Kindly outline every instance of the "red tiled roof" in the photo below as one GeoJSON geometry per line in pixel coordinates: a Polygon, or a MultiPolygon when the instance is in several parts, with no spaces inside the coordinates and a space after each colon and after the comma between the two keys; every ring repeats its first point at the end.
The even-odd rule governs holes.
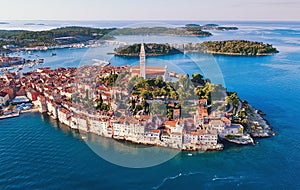
{"type": "Polygon", "coordinates": [[[158,129],[153,129],[155,130],[151,130],[151,132],[156,133],[160,133],[160,130],[158,129]]]}
{"type": "Polygon", "coordinates": [[[166,121],[165,124],[167,126],[175,127],[177,122],[178,121],[171,120],[173,121],[166,121]]]}

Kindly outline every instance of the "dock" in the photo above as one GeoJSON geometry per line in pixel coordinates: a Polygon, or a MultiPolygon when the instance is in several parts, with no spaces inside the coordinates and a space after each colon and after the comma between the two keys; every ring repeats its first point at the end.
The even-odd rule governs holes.
{"type": "Polygon", "coordinates": [[[0,116],[0,121],[2,119],[6,119],[15,117],[19,117],[20,113],[20,111],[16,112],[18,113],[7,114],[9,115],[4,115],[0,116]]]}

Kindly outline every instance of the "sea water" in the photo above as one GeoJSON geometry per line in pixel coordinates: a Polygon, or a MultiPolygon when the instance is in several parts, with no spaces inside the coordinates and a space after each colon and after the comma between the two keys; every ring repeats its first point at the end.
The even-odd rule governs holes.
{"type": "MultiPolygon", "coordinates": [[[[213,40],[240,39],[254,40],[272,44],[281,52],[275,55],[258,57],[216,56],[205,58],[213,63],[216,63],[221,72],[224,84],[229,91],[236,91],[242,99],[246,100],[257,109],[261,109],[267,114],[266,118],[277,134],[275,137],[256,140],[259,144],[252,146],[231,146],[220,152],[194,153],[191,157],[185,152],[180,153],[172,159],[158,166],[141,169],[133,169],[117,166],[102,159],[88,147],[78,132],[72,130],[45,115],[37,113],[30,113],[22,114],[16,118],[0,120],[0,189],[11,189],[15,188],[30,189],[55,189],[60,188],[69,189],[74,188],[85,189],[208,189],[300,189],[299,179],[300,171],[300,138],[300,112],[300,58],[300,23],[290,22],[237,22],[238,31],[212,31],[214,36],[207,38],[197,38],[196,41],[213,40]]],[[[45,58],[45,63],[40,66],[63,67],[75,67],[86,63],[82,60],[88,60],[92,58],[101,58],[109,60],[112,65],[138,65],[138,59],[132,58],[108,57],[94,50],[80,49],[55,50],[58,56],[51,56],[51,52],[33,52],[41,58],[45,58]]],[[[195,54],[197,55],[181,54],[172,56],[147,58],[147,63],[155,65],[159,61],[186,73],[201,72],[201,59],[207,55],[195,54]],[[192,61],[191,56],[200,61],[192,61]]],[[[154,36],[146,39],[152,42],[162,42],[163,38],[154,36]]],[[[144,37],[128,38],[127,41],[131,43],[142,41],[144,37]]],[[[183,25],[185,23],[175,21],[171,24],[183,25]]],[[[170,37],[165,40],[172,43],[175,39],[170,37]]],[[[119,40],[126,41],[126,36],[120,36],[119,40]]],[[[113,23],[112,26],[119,25],[123,23],[113,23]]],[[[106,47],[98,47],[99,52],[106,47]]],[[[84,21],[78,24],[84,25],[84,21]]],[[[177,37],[178,41],[183,40],[177,37]]]]}

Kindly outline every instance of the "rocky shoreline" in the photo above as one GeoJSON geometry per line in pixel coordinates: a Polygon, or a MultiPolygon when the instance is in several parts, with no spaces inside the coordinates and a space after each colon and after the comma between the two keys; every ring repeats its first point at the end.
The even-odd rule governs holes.
{"type": "Polygon", "coordinates": [[[254,55],[252,54],[235,53],[227,52],[223,52],[207,51],[202,52],[204,53],[216,55],[222,55],[237,56],[267,56],[277,54],[275,53],[258,53],[254,55]]]}
{"type": "Polygon", "coordinates": [[[249,110],[251,111],[247,112],[247,114],[249,123],[247,124],[246,131],[254,138],[264,138],[272,136],[276,135],[274,134],[276,133],[272,131],[272,127],[269,124],[267,120],[262,117],[266,114],[256,109],[255,108],[248,104],[249,110]]]}

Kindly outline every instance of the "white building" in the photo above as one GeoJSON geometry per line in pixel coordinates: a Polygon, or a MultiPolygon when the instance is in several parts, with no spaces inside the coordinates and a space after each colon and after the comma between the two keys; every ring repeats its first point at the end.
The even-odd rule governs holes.
{"type": "Polygon", "coordinates": [[[215,145],[219,144],[217,142],[218,138],[218,134],[216,130],[200,130],[200,132],[198,138],[200,144],[207,145],[215,145]]]}
{"type": "Polygon", "coordinates": [[[230,135],[243,135],[243,131],[244,129],[242,125],[238,124],[232,124],[229,126],[225,127],[225,128],[222,133],[223,136],[230,135]]]}
{"type": "Polygon", "coordinates": [[[78,125],[78,129],[83,131],[88,132],[89,130],[87,119],[83,118],[78,117],[80,118],[77,119],[78,125]]]}
{"type": "Polygon", "coordinates": [[[57,110],[59,107],[55,102],[51,101],[46,101],[48,113],[52,118],[57,119],[58,114],[57,111],[57,110]]]}
{"type": "Polygon", "coordinates": [[[225,125],[222,120],[216,119],[218,120],[210,120],[209,125],[210,125],[210,129],[211,128],[218,131],[218,133],[223,133],[221,132],[225,129],[225,125]]]}
{"type": "Polygon", "coordinates": [[[170,140],[173,145],[179,147],[177,148],[181,148],[182,146],[183,137],[182,139],[182,133],[174,132],[172,133],[170,133],[170,140]]]}
{"type": "Polygon", "coordinates": [[[113,137],[116,138],[124,138],[125,136],[125,124],[116,122],[114,122],[113,125],[113,137]]]}
{"type": "Polygon", "coordinates": [[[57,115],[58,119],[60,122],[69,126],[71,125],[71,120],[72,112],[70,112],[70,111],[66,109],[61,107],[61,109],[60,107],[57,111],[57,115]]]}

